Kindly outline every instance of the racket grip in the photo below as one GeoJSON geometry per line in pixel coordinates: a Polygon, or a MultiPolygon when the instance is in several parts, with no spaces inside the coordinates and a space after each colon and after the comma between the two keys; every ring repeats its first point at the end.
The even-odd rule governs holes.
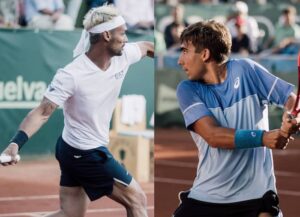
{"type": "Polygon", "coordinates": [[[296,117],[291,113],[289,113],[288,116],[290,120],[294,119],[296,117]]]}
{"type": "MultiPolygon", "coordinates": [[[[7,163],[12,161],[12,157],[8,155],[0,155],[0,163],[7,163]]],[[[20,155],[17,155],[16,158],[17,161],[20,161],[20,155]]]]}

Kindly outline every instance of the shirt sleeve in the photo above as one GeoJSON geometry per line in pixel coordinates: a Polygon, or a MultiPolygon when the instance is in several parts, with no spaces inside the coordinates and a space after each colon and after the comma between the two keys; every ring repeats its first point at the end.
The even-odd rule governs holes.
{"type": "Polygon", "coordinates": [[[65,8],[63,0],[55,0],[55,10],[64,9],[65,8]]]}
{"type": "Polygon", "coordinates": [[[48,87],[44,95],[47,99],[51,100],[54,103],[61,107],[63,106],[64,102],[74,94],[75,88],[75,84],[74,77],[69,73],[61,69],[59,69],[52,81],[48,87]]]}
{"type": "Polygon", "coordinates": [[[142,54],[140,48],[137,43],[127,43],[124,48],[124,51],[129,64],[129,65],[133,64],[137,62],[142,58],[142,54]]]}
{"type": "Polygon", "coordinates": [[[264,67],[259,64],[252,61],[252,66],[254,70],[253,77],[253,81],[255,85],[257,85],[258,94],[260,98],[263,103],[272,104],[276,105],[283,108],[294,87],[293,85],[273,75],[267,71],[264,67]]]}
{"type": "Polygon", "coordinates": [[[193,87],[188,81],[183,81],[178,85],[177,90],[177,97],[181,111],[183,115],[185,122],[186,127],[189,129],[193,123],[205,116],[213,116],[213,115],[206,106],[204,102],[202,101],[197,93],[197,92],[193,87]]]}
{"type": "Polygon", "coordinates": [[[46,1],[42,0],[34,0],[35,5],[37,10],[39,11],[44,9],[48,9],[46,1]]]}

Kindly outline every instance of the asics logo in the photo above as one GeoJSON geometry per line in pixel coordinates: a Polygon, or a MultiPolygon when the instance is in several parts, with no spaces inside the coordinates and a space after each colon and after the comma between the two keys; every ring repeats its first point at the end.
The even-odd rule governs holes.
{"type": "Polygon", "coordinates": [[[240,85],[240,81],[239,77],[237,77],[234,82],[234,88],[237,89],[240,85]]]}

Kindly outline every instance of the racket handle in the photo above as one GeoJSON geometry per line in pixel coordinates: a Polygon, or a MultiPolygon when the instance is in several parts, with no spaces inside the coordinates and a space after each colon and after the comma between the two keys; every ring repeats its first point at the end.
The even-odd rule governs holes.
{"type": "Polygon", "coordinates": [[[296,117],[291,113],[289,113],[288,116],[290,120],[294,119],[296,117]]]}
{"type": "MultiPolygon", "coordinates": [[[[12,161],[12,157],[8,155],[0,155],[0,163],[7,163],[12,161]]],[[[20,155],[16,155],[16,160],[19,161],[20,161],[20,155]]]]}

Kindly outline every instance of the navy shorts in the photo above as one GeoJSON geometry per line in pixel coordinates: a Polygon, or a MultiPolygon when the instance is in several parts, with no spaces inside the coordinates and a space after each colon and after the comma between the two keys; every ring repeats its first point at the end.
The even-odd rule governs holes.
{"type": "Polygon", "coordinates": [[[276,193],[272,191],[268,191],[262,198],[244,201],[240,202],[220,204],[214,203],[210,203],[196,200],[188,197],[189,192],[183,192],[180,196],[181,203],[174,213],[173,217],[256,217],[262,212],[266,212],[271,214],[271,216],[277,217],[280,212],[279,205],[279,201],[276,193]]]}
{"type": "Polygon", "coordinates": [[[61,171],[61,175],[60,186],[71,187],[79,186],[83,187],[90,200],[93,201],[105,195],[110,195],[113,189],[113,185],[115,181],[127,186],[131,183],[132,177],[124,167],[118,162],[114,158],[107,148],[103,146],[94,149],[84,150],[77,149],[69,145],[60,137],[57,142],[56,147],[56,157],[59,163],[61,171]]]}

